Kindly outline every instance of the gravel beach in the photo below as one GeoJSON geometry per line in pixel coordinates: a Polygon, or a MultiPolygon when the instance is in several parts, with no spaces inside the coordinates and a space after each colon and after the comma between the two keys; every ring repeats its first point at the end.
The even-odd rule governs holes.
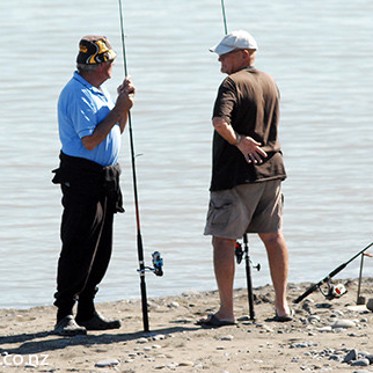
{"type": "MultiPolygon", "coordinates": [[[[124,373],[153,372],[204,372],[225,373],[248,372],[373,372],[373,314],[372,310],[373,296],[373,278],[364,278],[361,287],[361,294],[367,301],[357,306],[358,279],[339,280],[347,288],[347,293],[339,299],[328,300],[317,290],[299,304],[291,304],[295,312],[294,320],[286,323],[273,322],[273,291],[270,285],[254,288],[256,321],[249,320],[247,289],[235,289],[235,307],[237,324],[214,329],[202,328],[195,324],[197,320],[216,310],[218,306],[218,296],[216,291],[197,293],[187,293],[171,297],[148,299],[150,332],[142,332],[141,300],[121,301],[100,304],[96,307],[103,314],[111,318],[118,318],[123,322],[120,329],[102,332],[88,332],[88,336],[70,337],[59,337],[52,333],[55,320],[55,307],[36,307],[24,310],[0,309],[0,372],[120,372],[124,373]]],[[[289,284],[289,299],[291,303],[311,285],[310,283],[289,284]]]]}

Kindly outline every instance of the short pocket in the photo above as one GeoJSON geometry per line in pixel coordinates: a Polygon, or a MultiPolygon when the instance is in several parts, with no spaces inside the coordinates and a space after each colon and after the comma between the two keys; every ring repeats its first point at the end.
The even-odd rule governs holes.
{"type": "Polygon", "coordinates": [[[217,204],[211,201],[210,204],[210,212],[209,216],[210,224],[213,226],[226,226],[228,223],[230,219],[232,203],[230,202],[221,203],[217,204]]]}

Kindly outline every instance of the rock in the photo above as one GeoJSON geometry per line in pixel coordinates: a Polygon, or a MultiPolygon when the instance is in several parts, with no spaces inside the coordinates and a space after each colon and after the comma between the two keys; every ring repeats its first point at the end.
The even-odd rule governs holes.
{"type": "Polygon", "coordinates": [[[351,362],[351,366],[369,366],[370,364],[369,360],[367,359],[358,359],[360,360],[356,360],[351,362]]]}
{"type": "Polygon", "coordinates": [[[353,350],[350,350],[344,358],[343,361],[344,362],[348,363],[352,361],[352,360],[356,360],[358,357],[358,351],[355,349],[351,349],[353,350]]]}
{"type": "Polygon", "coordinates": [[[373,298],[370,298],[367,303],[366,305],[367,309],[368,309],[373,312],[373,298]]]}
{"type": "Polygon", "coordinates": [[[354,322],[350,320],[342,319],[338,319],[340,320],[336,320],[331,326],[333,329],[342,328],[344,329],[348,328],[352,328],[356,326],[354,322]]]}
{"type": "Polygon", "coordinates": [[[317,328],[316,330],[320,332],[331,332],[332,330],[332,326],[324,326],[326,327],[317,328]]]}
{"type": "Polygon", "coordinates": [[[96,363],[95,366],[96,367],[102,368],[107,367],[112,367],[118,365],[119,365],[119,361],[116,359],[111,359],[107,360],[103,360],[96,363]]]}
{"type": "Polygon", "coordinates": [[[194,366],[194,362],[192,361],[182,361],[184,362],[180,362],[178,366],[182,367],[183,366],[194,366]]]}
{"type": "Polygon", "coordinates": [[[159,370],[166,368],[166,365],[164,364],[161,364],[157,365],[153,368],[159,370]]]}
{"type": "Polygon", "coordinates": [[[165,339],[165,335],[159,334],[152,337],[153,342],[154,341],[164,340],[165,339]]]}
{"type": "Polygon", "coordinates": [[[245,315],[240,317],[236,320],[240,322],[245,322],[250,321],[250,317],[247,315],[245,315]]]}
{"type": "Polygon", "coordinates": [[[180,306],[178,302],[174,301],[170,303],[166,306],[169,308],[179,308],[180,306]]]}
{"type": "Polygon", "coordinates": [[[342,362],[342,358],[338,355],[334,354],[332,354],[329,356],[329,360],[338,361],[338,362],[342,362]]]}
{"type": "Polygon", "coordinates": [[[303,342],[301,343],[294,343],[289,347],[292,348],[307,348],[309,346],[307,342],[303,342]]]}
{"type": "Polygon", "coordinates": [[[312,315],[307,318],[307,319],[309,323],[321,322],[319,321],[321,320],[319,316],[315,315],[312,315]]]}
{"type": "Polygon", "coordinates": [[[223,336],[219,338],[219,340],[224,341],[231,341],[235,338],[231,335],[225,335],[227,336],[223,336]]]}

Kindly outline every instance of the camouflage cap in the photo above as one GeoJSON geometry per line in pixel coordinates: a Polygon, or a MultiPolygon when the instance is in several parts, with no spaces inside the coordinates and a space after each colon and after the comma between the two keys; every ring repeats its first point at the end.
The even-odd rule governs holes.
{"type": "Polygon", "coordinates": [[[98,64],[115,59],[117,55],[115,51],[113,50],[109,41],[107,37],[98,35],[87,35],[82,38],[79,43],[79,51],[76,62],[79,64],[83,64],[90,65],[98,64]]]}

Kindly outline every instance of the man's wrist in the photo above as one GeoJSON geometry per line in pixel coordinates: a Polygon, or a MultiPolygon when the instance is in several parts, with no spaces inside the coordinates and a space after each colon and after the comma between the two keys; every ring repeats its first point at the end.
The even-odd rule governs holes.
{"type": "Polygon", "coordinates": [[[235,131],[236,140],[234,144],[236,146],[238,146],[240,143],[242,139],[242,136],[236,132],[235,131]]]}
{"type": "Polygon", "coordinates": [[[111,113],[115,121],[115,122],[119,122],[122,118],[123,114],[116,106],[111,110],[111,113]]]}

